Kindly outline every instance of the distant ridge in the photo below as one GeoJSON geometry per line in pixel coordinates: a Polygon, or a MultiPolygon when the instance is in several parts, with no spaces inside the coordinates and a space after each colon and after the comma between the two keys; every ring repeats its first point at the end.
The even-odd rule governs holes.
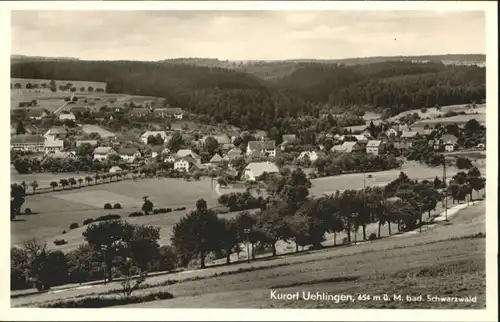
{"type": "Polygon", "coordinates": [[[36,56],[16,55],[11,55],[11,62],[15,62],[36,61],[62,61],[75,60],[79,60],[81,59],[69,57],[52,57],[36,56]]]}

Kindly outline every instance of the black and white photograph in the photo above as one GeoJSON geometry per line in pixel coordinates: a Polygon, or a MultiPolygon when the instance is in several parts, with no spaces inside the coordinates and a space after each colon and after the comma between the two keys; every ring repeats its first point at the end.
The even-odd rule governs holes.
{"type": "MultiPolygon", "coordinates": [[[[100,9],[98,4],[83,8],[27,6],[10,10],[10,50],[2,56],[9,60],[10,98],[10,124],[10,309],[100,308],[127,309],[337,309],[337,318],[349,309],[404,310],[416,319],[415,310],[472,310],[468,314],[486,320],[485,311],[496,311],[497,293],[489,290],[491,260],[497,260],[496,236],[497,134],[497,81],[486,70],[497,73],[498,52],[492,54],[487,19],[489,4],[454,4],[454,10],[433,9],[432,4],[413,10],[392,9],[389,2],[380,9],[332,9],[285,10],[267,9],[264,4],[228,9],[222,5],[178,10],[159,8],[100,9]]],[[[234,319],[251,318],[251,311],[234,319]]]]}

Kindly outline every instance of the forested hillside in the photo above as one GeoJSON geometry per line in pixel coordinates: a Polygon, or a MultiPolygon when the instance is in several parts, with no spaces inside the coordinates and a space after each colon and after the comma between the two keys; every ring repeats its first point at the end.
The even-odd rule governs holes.
{"type": "Polygon", "coordinates": [[[355,105],[365,107],[369,109],[386,108],[405,110],[427,106],[460,104],[474,101],[478,102],[485,97],[485,68],[470,66],[446,66],[440,63],[433,63],[419,64],[408,62],[385,62],[364,65],[346,66],[311,64],[300,69],[278,81],[279,86],[294,91],[311,102],[326,102],[330,105],[342,108],[349,108],[355,105]]]}
{"type": "MultiPolygon", "coordinates": [[[[179,106],[194,113],[207,116],[218,122],[225,121],[244,128],[270,129],[280,119],[287,117],[312,116],[317,117],[320,111],[330,110],[336,112],[354,108],[368,110],[385,110],[393,114],[410,109],[431,106],[479,102],[485,98],[485,68],[470,66],[446,66],[441,63],[416,63],[397,61],[355,65],[351,66],[319,63],[295,63],[293,72],[270,83],[251,74],[230,69],[203,67],[177,62],[89,61],[60,61],[12,61],[11,77],[19,78],[79,80],[107,82],[107,92],[163,97],[169,104],[179,106]]],[[[198,63],[203,60],[193,59],[198,63]]]]}

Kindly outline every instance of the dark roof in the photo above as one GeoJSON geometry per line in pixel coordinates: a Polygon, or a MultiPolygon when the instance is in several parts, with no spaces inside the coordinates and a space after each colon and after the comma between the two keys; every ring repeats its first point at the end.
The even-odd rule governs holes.
{"type": "Polygon", "coordinates": [[[41,108],[35,108],[31,109],[28,109],[27,112],[27,116],[30,117],[38,117],[42,116],[45,112],[45,110],[41,108]]]}
{"type": "Polygon", "coordinates": [[[296,135],[294,134],[284,134],[286,135],[282,135],[282,141],[285,142],[286,142],[290,143],[296,140],[296,135]]]}
{"type": "Polygon", "coordinates": [[[30,135],[24,134],[26,135],[16,135],[11,137],[11,144],[40,144],[44,143],[45,139],[43,136],[35,135],[30,135]]]}
{"type": "Polygon", "coordinates": [[[250,149],[253,150],[270,150],[275,149],[275,141],[249,141],[248,144],[250,149]]]}
{"type": "Polygon", "coordinates": [[[134,154],[138,151],[138,148],[130,147],[122,147],[124,148],[119,148],[117,149],[117,153],[121,155],[125,155],[130,156],[134,154]]]}
{"type": "Polygon", "coordinates": [[[72,106],[70,109],[70,111],[74,113],[78,112],[82,113],[91,110],[86,106],[78,105],[80,106],[72,106]]]}
{"type": "Polygon", "coordinates": [[[456,136],[449,134],[445,134],[443,135],[442,135],[440,139],[446,142],[446,141],[457,142],[458,140],[456,136]]]}

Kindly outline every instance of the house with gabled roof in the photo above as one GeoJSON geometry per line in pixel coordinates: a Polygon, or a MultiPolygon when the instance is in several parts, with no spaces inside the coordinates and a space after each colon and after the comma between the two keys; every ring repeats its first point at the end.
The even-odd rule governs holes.
{"type": "Polygon", "coordinates": [[[120,158],[126,161],[127,162],[131,163],[137,160],[138,158],[142,157],[142,153],[141,152],[138,148],[134,147],[119,147],[116,152],[120,157],[120,158]]]}
{"type": "Polygon", "coordinates": [[[385,145],[383,141],[379,140],[369,140],[366,146],[366,153],[376,155],[383,153],[385,145]]]}
{"type": "Polygon", "coordinates": [[[98,141],[96,140],[77,140],[76,143],[75,142],[77,148],[84,144],[88,144],[93,147],[97,146],[98,145],[98,141]]]}
{"type": "Polygon", "coordinates": [[[59,115],[58,119],[62,121],[66,120],[70,120],[74,121],[76,120],[76,116],[71,112],[64,111],[59,115]]]}
{"type": "Polygon", "coordinates": [[[385,131],[385,135],[388,137],[397,137],[398,135],[398,131],[395,129],[391,127],[392,128],[390,128],[385,131]]]}
{"type": "Polygon", "coordinates": [[[73,152],[68,152],[57,151],[53,152],[47,153],[45,158],[44,159],[44,160],[49,159],[54,159],[66,161],[69,160],[75,160],[77,157],[75,153],[73,152]]]}
{"type": "Polygon", "coordinates": [[[214,166],[221,164],[221,163],[223,160],[223,158],[217,153],[215,154],[214,154],[212,158],[211,158],[209,162],[212,165],[216,165],[214,166]]]}
{"type": "Polygon", "coordinates": [[[58,139],[57,137],[51,136],[47,136],[45,141],[44,144],[45,152],[48,153],[60,151],[64,148],[64,140],[58,139]]]}
{"type": "Polygon", "coordinates": [[[118,154],[117,153],[112,147],[98,147],[94,149],[93,155],[93,159],[101,161],[106,159],[108,155],[114,154],[118,154]]]}
{"type": "Polygon", "coordinates": [[[177,151],[176,155],[181,158],[190,157],[194,159],[196,163],[197,163],[201,164],[201,157],[190,149],[181,149],[177,151]]]}
{"type": "Polygon", "coordinates": [[[43,108],[31,108],[26,111],[26,117],[30,119],[39,120],[40,120],[45,117],[49,115],[48,114],[43,108]]]}
{"type": "Polygon", "coordinates": [[[243,156],[242,155],[242,150],[236,147],[227,152],[225,156],[227,156],[230,160],[235,158],[243,156]]]}
{"type": "Polygon", "coordinates": [[[243,175],[244,179],[250,181],[255,181],[265,172],[270,174],[275,173],[279,173],[279,169],[276,164],[275,164],[271,162],[252,162],[245,167],[243,175]]]}
{"type": "Polygon", "coordinates": [[[196,166],[200,164],[195,159],[190,156],[184,156],[186,157],[181,157],[174,162],[174,169],[178,171],[184,172],[188,172],[193,166],[196,166]]]}
{"type": "Polygon", "coordinates": [[[357,142],[353,141],[346,141],[341,144],[343,145],[334,145],[332,148],[332,152],[349,153],[355,152],[363,150],[363,146],[357,142]]]}
{"type": "Polygon", "coordinates": [[[443,134],[439,139],[435,140],[435,145],[434,149],[437,150],[441,150],[444,146],[444,150],[448,152],[453,152],[455,149],[457,145],[458,139],[456,136],[449,134],[443,134]]]}
{"type": "Polygon", "coordinates": [[[46,137],[51,137],[59,139],[64,139],[68,135],[68,131],[66,127],[58,126],[54,126],[56,127],[52,127],[43,135],[46,137]]]}
{"type": "Polygon", "coordinates": [[[258,152],[271,157],[275,157],[276,155],[276,150],[275,141],[249,141],[247,147],[246,155],[252,155],[258,152]]]}

